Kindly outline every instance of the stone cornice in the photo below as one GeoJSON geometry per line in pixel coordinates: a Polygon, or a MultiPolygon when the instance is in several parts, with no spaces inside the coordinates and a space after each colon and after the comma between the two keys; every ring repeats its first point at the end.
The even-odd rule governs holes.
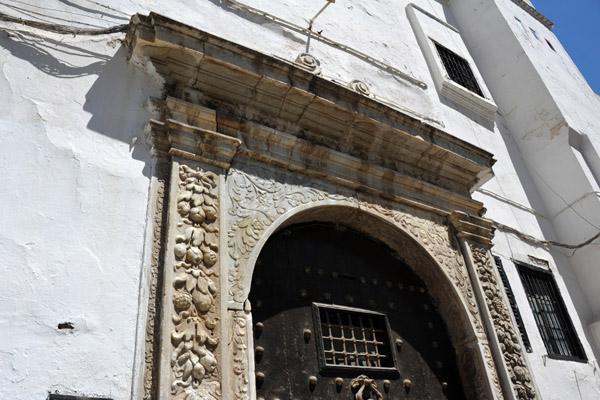
{"type": "Polygon", "coordinates": [[[462,212],[454,211],[448,217],[448,222],[454,229],[458,237],[462,238],[491,247],[495,229],[491,220],[466,214],[462,212]]]}
{"type": "Polygon", "coordinates": [[[548,29],[552,30],[555,24],[550,20],[525,1],[523,0],[511,0],[516,4],[526,11],[533,17],[548,28],[548,29]]]}
{"type": "Polygon", "coordinates": [[[436,189],[446,203],[457,204],[457,209],[477,214],[482,205],[470,198],[470,191],[493,175],[491,167],[495,161],[490,153],[457,138],[415,117],[307,71],[293,63],[265,55],[155,14],[148,17],[137,15],[132,19],[125,43],[133,55],[149,59],[158,73],[165,79],[165,91],[172,96],[166,100],[160,120],[151,122],[150,137],[156,151],[184,156],[206,162],[208,158],[214,157],[212,164],[227,168],[239,148],[247,157],[251,154],[273,161],[286,156],[291,167],[302,168],[309,174],[331,175],[341,160],[345,160],[342,175],[350,187],[365,185],[391,194],[409,186],[416,196],[436,196],[436,189]],[[272,144],[286,141],[292,147],[277,155],[272,144]],[[318,152],[327,157],[315,157],[318,152]]]}

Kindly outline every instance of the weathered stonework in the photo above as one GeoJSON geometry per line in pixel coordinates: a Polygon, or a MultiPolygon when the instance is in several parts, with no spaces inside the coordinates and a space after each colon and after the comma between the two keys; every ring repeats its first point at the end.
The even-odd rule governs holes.
{"type": "MultiPolygon", "coordinates": [[[[467,398],[496,399],[513,396],[504,384],[508,363],[517,395],[530,394],[525,367],[515,355],[511,341],[489,336],[488,303],[480,297],[480,281],[473,278],[470,252],[460,247],[467,238],[488,247],[493,234],[490,222],[482,217],[483,205],[469,197],[473,187],[491,174],[492,155],[376,102],[361,85],[333,86],[317,75],[241,47],[154,14],[148,17],[137,17],[126,40],[135,55],[148,57],[171,88],[164,100],[152,100],[161,117],[150,121],[146,135],[154,151],[174,163],[171,187],[165,272],[165,300],[162,331],[160,399],[253,399],[253,360],[249,333],[250,310],[246,305],[254,266],[262,247],[272,234],[285,226],[308,221],[326,221],[347,225],[385,243],[418,274],[437,303],[457,352],[458,366],[467,398]],[[294,75],[294,81],[281,81],[281,70],[294,75]],[[195,168],[190,165],[207,165],[217,173],[195,168]],[[219,246],[227,246],[227,256],[220,255],[219,246]],[[500,362],[496,354],[510,354],[500,362]]],[[[497,280],[486,283],[498,291],[497,280]]]]}
{"type": "MultiPolygon", "coordinates": [[[[427,214],[355,192],[341,190],[331,185],[306,181],[285,172],[251,166],[231,168],[227,181],[227,191],[230,203],[227,215],[227,225],[230,265],[228,278],[230,306],[241,307],[248,294],[253,264],[268,235],[285,225],[310,220],[330,220],[351,226],[381,240],[395,250],[418,274],[426,283],[432,296],[437,299],[441,313],[445,318],[452,338],[459,348],[464,349],[464,356],[458,358],[466,388],[473,398],[484,399],[503,398],[476,300],[463,256],[444,219],[434,214],[427,214]],[[345,209],[348,215],[337,215],[335,209],[345,209]]],[[[245,393],[249,390],[244,378],[236,372],[234,379],[242,386],[236,393],[245,393]]],[[[233,364],[234,371],[239,371],[239,361],[233,364]]],[[[240,347],[232,346],[232,351],[242,351],[240,347]]]]}
{"type": "Polygon", "coordinates": [[[245,311],[229,311],[229,321],[231,321],[231,338],[229,342],[229,350],[232,354],[233,370],[233,395],[236,400],[250,400],[248,353],[247,327],[247,319],[245,311]]]}
{"type": "Polygon", "coordinates": [[[243,171],[231,169],[228,179],[228,194],[231,201],[231,206],[228,211],[232,223],[228,231],[228,240],[229,254],[234,262],[234,267],[229,274],[229,291],[230,301],[241,303],[245,301],[248,288],[244,287],[248,259],[265,232],[266,228],[272,225],[275,220],[293,208],[310,203],[327,200],[349,201],[356,203],[356,199],[349,198],[335,193],[329,193],[325,190],[318,187],[308,187],[298,184],[281,184],[274,179],[262,178],[259,171],[247,173],[243,171]]]}
{"type": "Polygon", "coordinates": [[[152,238],[152,254],[151,258],[149,292],[144,359],[144,387],[143,400],[155,400],[157,396],[158,371],[160,324],[156,315],[160,315],[163,275],[161,269],[164,262],[164,248],[166,221],[166,189],[168,185],[169,167],[166,161],[158,159],[155,170],[155,203],[152,238]]]}
{"type": "Polygon", "coordinates": [[[171,344],[171,394],[173,399],[184,399],[188,400],[221,398],[220,383],[218,375],[218,362],[215,352],[220,342],[220,338],[215,335],[219,319],[216,304],[219,274],[216,268],[218,248],[218,200],[217,177],[214,173],[181,165],[179,169],[178,191],[176,201],[178,219],[174,250],[175,262],[173,266],[172,296],[173,310],[172,319],[174,327],[170,334],[171,344]]]}
{"type": "Polygon", "coordinates": [[[528,367],[525,361],[522,347],[517,333],[511,319],[510,312],[503,299],[502,289],[498,282],[497,276],[489,256],[489,250],[485,247],[472,242],[469,242],[476,268],[484,293],[487,305],[500,345],[505,363],[510,373],[510,378],[517,398],[527,400],[536,398],[536,392],[532,383],[528,367]]]}

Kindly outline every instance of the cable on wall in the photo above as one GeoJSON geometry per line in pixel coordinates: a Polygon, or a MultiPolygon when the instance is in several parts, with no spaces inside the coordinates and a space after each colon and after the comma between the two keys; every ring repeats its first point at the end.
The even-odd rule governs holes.
{"type": "Polygon", "coordinates": [[[536,245],[546,246],[550,245],[564,248],[573,250],[577,250],[590,244],[597,239],[600,238],[600,232],[584,242],[575,245],[562,243],[552,240],[541,240],[534,237],[530,235],[523,233],[516,229],[498,222],[493,221],[493,225],[500,230],[509,233],[513,234],[523,240],[536,245]]]}
{"type": "Polygon", "coordinates": [[[127,32],[128,24],[117,25],[111,27],[98,29],[78,28],[71,27],[64,25],[33,21],[11,16],[4,13],[0,12],[0,21],[16,23],[42,30],[60,34],[85,35],[100,35],[124,32],[127,32]]]}

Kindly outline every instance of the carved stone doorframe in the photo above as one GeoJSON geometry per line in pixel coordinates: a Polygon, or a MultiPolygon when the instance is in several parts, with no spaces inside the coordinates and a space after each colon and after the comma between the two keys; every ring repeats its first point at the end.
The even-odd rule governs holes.
{"type": "Polygon", "coordinates": [[[157,116],[148,123],[147,137],[154,154],[170,172],[170,178],[159,173],[151,201],[154,208],[152,274],[146,348],[145,400],[254,399],[251,314],[247,298],[253,266],[262,246],[276,230],[306,218],[343,223],[380,240],[401,255],[428,286],[447,322],[468,397],[480,399],[535,399],[535,391],[498,278],[490,263],[489,250],[492,231],[490,222],[482,217],[484,205],[470,198],[470,191],[491,173],[492,155],[412,116],[312,74],[288,62],[265,55],[155,14],[133,17],[125,42],[136,60],[148,61],[166,82],[164,99],[149,99],[157,116]]]}
{"type": "Polygon", "coordinates": [[[478,304],[462,254],[445,218],[432,212],[428,213],[381,200],[368,195],[342,189],[323,183],[310,183],[294,174],[257,166],[250,163],[243,163],[230,169],[227,179],[227,190],[229,198],[227,221],[229,261],[229,314],[235,321],[228,353],[233,355],[232,366],[226,369],[234,372],[230,388],[235,399],[249,399],[253,390],[252,353],[246,350],[253,347],[250,331],[251,315],[247,300],[254,266],[262,247],[273,233],[286,226],[307,221],[335,222],[360,231],[385,243],[402,258],[424,280],[431,294],[438,302],[441,314],[449,329],[452,341],[457,350],[459,366],[466,390],[470,398],[485,399],[498,399],[503,397],[489,343],[483,326],[478,304]]]}

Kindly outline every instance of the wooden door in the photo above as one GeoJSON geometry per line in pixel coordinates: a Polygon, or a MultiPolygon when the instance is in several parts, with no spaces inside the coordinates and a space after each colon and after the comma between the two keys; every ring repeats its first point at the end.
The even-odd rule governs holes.
{"type": "Polygon", "coordinates": [[[305,399],[463,399],[464,395],[456,364],[455,351],[448,337],[445,326],[424,284],[413,271],[384,245],[351,229],[328,224],[314,223],[290,227],[273,236],[264,247],[255,268],[250,296],[253,314],[257,396],[266,400],[305,399]]]}

